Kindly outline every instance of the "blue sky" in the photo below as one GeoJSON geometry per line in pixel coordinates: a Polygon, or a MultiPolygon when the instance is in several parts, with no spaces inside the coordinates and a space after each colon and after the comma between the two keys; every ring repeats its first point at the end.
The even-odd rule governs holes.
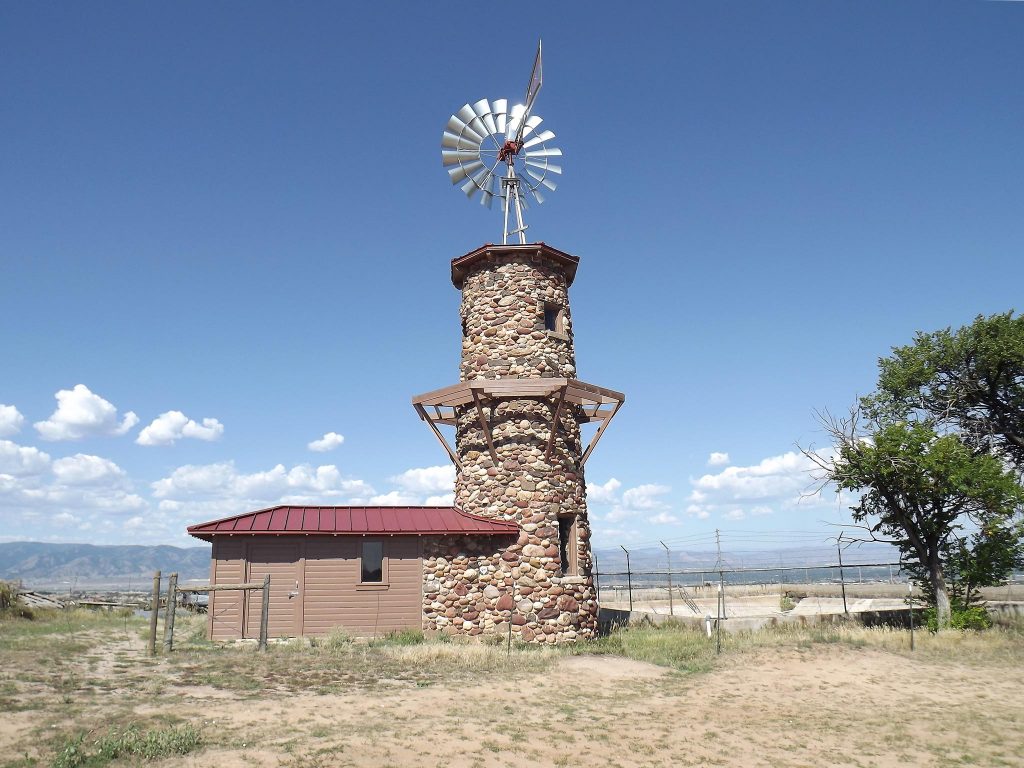
{"type": "Polygon", "coordinates": [[[188,543],[184,525],[282,500],[369,503],[442,501],[452,482],[444,454],[410,406],[410,396],[456,381],[460,343],[457,291],[449,283],[448,260],[500,237],[500,218],[451,188],[439,160],[439,137],[449,115],[469,100],[522,97],[538,36],[544,39],[545,83],[536,107],[565,153],[559,190],[527,214],[530,236],[582,257],[571,298],[580,378],[627,393],[627,402],[587,466],[597,545],[697,540],[716,528],[771,540],[845,519],[833,496],[797,501],[811,482],[794,444],[822,444],[814,409],[842,410],[873,386],[876,359],[920,329],[933,330],[1018,306],[1024,274],[1024,4],[944,2],[567,4],[531,8],[509,23],[476,9],[393,3],[245,3],[4,4],[0,9],[0,307],[0,514],[4,539],[188,543]],[[331,431],[345,439],[325,452],[307,446],[331,431]]]}

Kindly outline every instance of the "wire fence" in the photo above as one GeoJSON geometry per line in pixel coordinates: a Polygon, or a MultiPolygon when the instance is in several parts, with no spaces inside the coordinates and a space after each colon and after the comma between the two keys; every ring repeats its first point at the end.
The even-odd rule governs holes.
{"type": "MultiPolygon", "coordinates": [[[[842,601],[841,609],[847,611],[849,599],[904,600],[908,594],[908,576],[902,569],[897,547],[879,542],[862,543],[848,540],[842,533],[828,541],[820,534],[789,532],[724,534],[718,532],[670,542],[661,540],[655,545],[596,551],[594,572],[599,601],[603,606],[682,616],[715,615],[719,601],[742,597],[750,611],[781,610],[786,593],[842,601]]],[[[1021,600],[1024,577],[1017,573],[1006,587],[1004,592],[989,591],[988,599],[1021,600]]]]}

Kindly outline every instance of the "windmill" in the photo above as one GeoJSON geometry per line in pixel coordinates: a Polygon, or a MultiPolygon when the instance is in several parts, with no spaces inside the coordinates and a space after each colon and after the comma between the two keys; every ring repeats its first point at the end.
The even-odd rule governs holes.
{"type": "Polygon", "coordinates": [[[527,208],[527,198],[531,197],[538,203],[544,202],[546,192],[555,190],[556,184],[551,177],[562,173],[561,167],[551,163],[549,159],[560,157],[563,151],[547,145],[556,135],[550,130],[537,131],[543,119],[533,113],[533,107],[542,84],[542,57],[540,41],[523,103],[509,107],[507,99],[482,99],[472,104],[467,103],[450,118],[442,136],[442,163],[447,169],[452,183],[458,185],[471,200],[479,192],[481,204],[491,209],[494,197],[502,198],[503,222],[503,244],[508,244],[510,236],[517,236],[520,244],[526,244],[523,210],[527,208]],[[514,228],[510,229],[510,211],[515,215],[514,228]],[[516,161],[521,161],[521,175],[517,174],[516,161]]]}

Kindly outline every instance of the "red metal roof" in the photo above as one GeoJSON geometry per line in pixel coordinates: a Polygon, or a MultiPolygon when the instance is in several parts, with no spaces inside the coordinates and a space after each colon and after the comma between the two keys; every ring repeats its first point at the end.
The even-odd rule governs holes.
{"type": "Polygon", "coordinates": [[[374,534],[446,534],[501,535],[517,534],[519,529],[516,523],[488,519],[467,513],[455,507],[324,507],[278,506],[190,526],[186,529],[190,535],[207,540],[217,535],[347,534],[351,535],[374,534]]]}

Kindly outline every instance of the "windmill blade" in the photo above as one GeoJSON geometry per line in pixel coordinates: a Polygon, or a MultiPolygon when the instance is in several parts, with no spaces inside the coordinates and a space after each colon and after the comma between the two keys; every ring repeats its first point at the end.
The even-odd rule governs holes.
{"type": "Polygon", "coordinates": [[[484,167],[483,163],[478,160],[466,165],[460,165],[454,168],[449,169],[448,172],[452,183],[455,184],[465,178],[470,174],[484,167]]]}
{"type": "Polygon", "coordinates": [[[562,174],[563,170],[560,166],[549,164],[546,159],[539,160],[531,159],[527,159],[524,161],[526,166],[537,168],[541,168],[548,172],[556,174],[562,174]]]}
{"type": "Polygon", "coordinates": [[[477,148],[472,150],[444,150],[441,152],[443,165],[446,166],[465,161],[470,162],[480,159],[480,152],[477,148]]]}
{"type": "Polygon", "coordinates": [[[488,176],[485,180],[483,186],[481,204],[491,209],[494,195],[494,190],[498,183],[498,178],[492,171],[488,171],[488,176]]]}
{"type": "Polygon", "coordinates": [[[482,99],[473,105],[473,109],[482,123],[484,127],[488,132],[488,135],[499,133],[492,113],[492,109],[487,99],[482,99]]]}
{"type": "Polygon", "coordinates": [[[534,196],[539,204],[543,204],[545,200],[544,196],[540,193],[539,189],[531,189],[531,192],[534,196]]]}
{"type": "Polygon", "coordinates": [[[525,111],[524,105],[520,104],[516,104],[511,109],[508,122],[506,129],[506,139],[511,140],[516,136],[525,111]]]}
{"type": "Polygon", "coordinates": [[[488,170],[482,170],[470,177],[461,187],[468,197],[472,199],[475,193],[483,188],[482,183],[483,179],[491,172],[488,170]]]}
{"type": "Polygon", "coordinates": [[[493,175],[492,171],[488,169],[479,179],[474,179],[477,183],[482,192],[481,203],[483,205],[487,205],[490,194],[490,190],[491,178],[493,175]]]}
{"type": "MultiPolygon", "coordinates": [[[[485,137],[481,135],[469,127],[466,121],[462,120],[458,114],[450,116],[446,129],[448,132],[474,140],[479,144],[485,137]]],[[[469,108],[468,104],[463,109],[469,108]]]]}
{"type": "Polygon", "coordinates": [[[543,149],[533,150],[523,153],[526,159],[541,157],[558,157],[562,156],[562,151],[557,148],[545,148],[543,149]]]}
{"type": "Polygon", "coordinates": [[[533,115],[535,116],[529,116],[520,126],[517,132],[517,140],[521,140],[532,133],[535,128],[543,121],[541,117],[533,115]]]}
{"type": "Polygon", "coordinates": [[[442,147],[452,149],[473,149],[479,147],[479,143],[468,137],[456,134],[446,130],[443,134],[441,145],[442,147]]]}
{"type": "Polygon", "coordinates": [[[555,135],[551,130],[546,130],[536,135],[528,141],[524,143],[524,148],[529,148],[550,140],[555,139],[555,135]]]}
{"type": "Polygon", "coordinates": [[[503,135],[506,133],[508,118],[508,104],[507,99],[498,99],[492,104],[495,117],[495,122],[497,130],[496,133],[503,135]]]}

